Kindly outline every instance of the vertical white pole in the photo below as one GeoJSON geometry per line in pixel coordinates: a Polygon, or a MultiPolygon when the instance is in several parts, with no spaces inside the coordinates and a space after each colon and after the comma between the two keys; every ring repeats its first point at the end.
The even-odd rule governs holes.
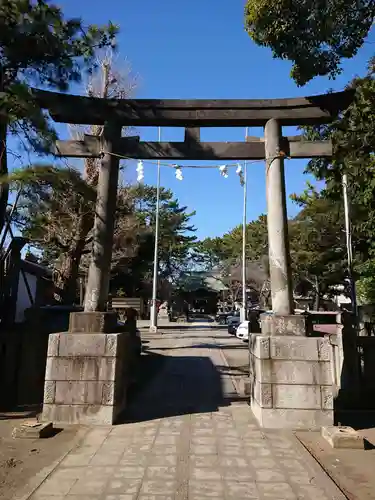
{"type": "MultiPolygon", "coordinates": [[[[245,160],[244,167],[244,174],[243,197],[243,217],[242,240],[242,307],[240,313],[240,318],[241,322],[246,320],[247,301],[246,286],[246,225],[247,219],[246,215],[247,209],[247,163],[245,160]]],[[[248,128],[245,128],[245,141],[247,140],[248,132],[248,128]]]]}
{"type": "Polygon", "coordinates": [[[357,317],[357,310],[356,291],[355,282],[353,276],[353,266],[352,243],[351,227],[350,214],[350,206],[347,187],[348,183],[347,174],[343,174],[342,179],[343,190],[344,208],[345,221],[346,241],[347,250],[348,268],[348,275],[350,283],[350,292],[353,312],[357,317]]]}
{"type": "MultiPolygon", "coordinates": [[[[158,273],[158,254],[159,232],[159,220],[160,198],[160,160],[158,160],[157,165],[157,185],[156,202],[155,225],[155,233],[154,256],[153,281],[152,298],[150,324],[150,330],[154,332],[157,330],[157,318],[158,314],[157,309],[157,295],[158,273]]],[[[158,127],[158,141],[161,142],[161,127],[158,127]]]]}

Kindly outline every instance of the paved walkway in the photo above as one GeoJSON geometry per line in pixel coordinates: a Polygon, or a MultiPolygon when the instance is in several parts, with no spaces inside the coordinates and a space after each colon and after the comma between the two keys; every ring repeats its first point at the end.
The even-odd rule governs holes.
{"type": "Polygon", "coordinates": [[[131,405],[127,414],[127,423],[113,427],[91,428],[78,448],[72,450],[31,497],[32,500],[183,500],[202,500],[209,498],[230,500],[255,499],[287,499],[326,500],[345,499],[291,432],[264,431],[257,426],[247,405],[239,401],[232,375],[238,376],[241,371],[238,367],[246,365],[247,349],[242,343],[223,332],[212,329],[201,330],[192,328],[182,333],[171,333],[146,338],[148,349],[152,356],[165,356],[161,371],[131,405]],[[231,353],[230,364],[224,357],[224,352],[231,353]]]}

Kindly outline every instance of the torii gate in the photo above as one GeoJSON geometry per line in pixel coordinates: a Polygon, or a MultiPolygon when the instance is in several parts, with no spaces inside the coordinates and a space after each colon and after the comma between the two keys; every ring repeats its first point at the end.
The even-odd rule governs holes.
{"type": "Polygon", "coordinates": [[[307,141],[302,136],[282,137],[282,126],[316,125],[331,122],[338,113],[347,107],[353,98],[353,91],[346,91],[302,98],[246,100],[193,100],[105,99],[71,95],[35,90],[34,94],[42,107],[47,108],[55,121],[76,124],[106,125],[102,137],[86,135],[83,141],[57,141],[55,154],[62,157],[102,158],[102,166],[99,179],[93,257],[89,272],[85,310],[104,310],[107,295],[113,233],[113,216],[115,208],[119,159],[112,153],[136,159],[201,160],[266,160],[268,227],[271,293],[273,310],[276,314],[293,314],[293,305],[288,243],[284,169],[284,158],[330,157],[332,153],[331,141],[307,141]],[[246,142],[200,142],[200,127],[264,126],[265,133],[264,141],[252,137],[246,142]],[[185,140],[181,142],[143,142],[137,137],[121,137],[121,128],[127,126],[185,126],[185,140]]]}
{"type": "Polygon", "coordinates": [[[101,158],[96,207],[93,250],[89,271],[84,313],[72,313],[68,333],[63,335],[63,341],[50,334],[44,398],[43,418],[57,422],[113,424],[126,404],[125,391],[125,333],[110,334],[116,330],[116,315],[104,312],[108,293],[119,165],[119,156],[140,159],[203,160],[266,160],[267,211],[270,273],[273,314],[262,316],[262,335],[251,335],[250,355],[251,409],[262,427],[318,429],[321,425],[333,425],[333,399],[336,388],[332,374],[338,370],[330,365],[330,349],[334,349],[326,338],[307,338],[305,316],[293,314],[293,309],[284,170],[284,158],[330,157],[333,153],[331,141],[307,141],[300,137],[282,137],[282,126],[315,125],[331,122],[353,99],[353,90],[305,98],[256,100],[121,100],[74,96],[42,91],[33,91],[41,106],[47,108],[55,122],[104,125],[101,137],[86,135],[83,141],[57,141],[54,153],[59,156],[101,158]],[[200,127],[215,127],[264,126],[264,141],[252,138],[246,142],[220,143],[200,141],[200,127]],[[138,137],[121,137],[123,126],[185,126],[185,140],[181,142],[141,142],[138,137]],[[102,362],[109,363],[108,373],[101,371],[102,362]],[[59,379],[61,361],[64,367],[64,380],[59,379]],[[69,390],[64,386],[69,379],[69,390]],[[93,361],[97,369],[92,371],[93,361]],[[75,363],[78,355],[80,364],[75,363]]]}

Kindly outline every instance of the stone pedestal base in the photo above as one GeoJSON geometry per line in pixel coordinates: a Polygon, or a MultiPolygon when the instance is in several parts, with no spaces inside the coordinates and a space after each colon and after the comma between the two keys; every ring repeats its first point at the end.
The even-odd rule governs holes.
{"type": "MultiPolygon", "coordinates": [[[[129,333],[99,333],[82,332],[82,325],[88,321],[86,313],[74,313],[74,316],[82,315],[78,318],[71,318],[70,329],[81,331],[82,333],[59,333],[49,335],[42,419],[57,423],[106,425],[115,423],[118,416],[124,409],[126,404],[126,391],[129,378],[129,358],[132,354],[131,347],[131,337],[129,333]]],[[[110,314],[105,318],[99,318],[100,313],[92,313],[94,322],[104,330],[113,325],[113,319],[110,314]]]]}
{"type": "Polygon", "coordinates": [[[310,338],[302,336],[302,324],[304,320],[297,316],[288,316],[283,322],[282,317],[271,317],[267,315],[266,319],[262,318],[262,334],[252,335],[250,341],[251,408],[260,425],[265,428],[318,429],[326,425],[333,425],[333,398],[334,394],[333,377],[331,366],[331,347],[328,338],[310,338]],[[293,318],[298,318],[294,325],[293,318]],[[268,334],[264,335],[264,329],[268,334]]]}

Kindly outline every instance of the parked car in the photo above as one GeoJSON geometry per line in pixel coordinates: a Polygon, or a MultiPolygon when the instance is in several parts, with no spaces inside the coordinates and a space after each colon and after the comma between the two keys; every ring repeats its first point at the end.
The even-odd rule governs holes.
{"type": "Polygon", "coordinates": [[[235,335],[237,329],[240,324],[240,318],[238,317],[235,322],[234,318],[228,325],[228,333],[232,335],[235,335]]]}
{"type": "Polygon", "coordinates": [[[249,339],[249,321],[248,321],[241,322],[236,331],[236,337],[244,341],[248,341],[249,339]]]}
{"type": "Polygon", "coordinates": [[[230,325],[230,324],[240,322],[240,311],[233,311],[230,316],[227,317],[227,324],[230,325]]]}
{"type": "Polygon", "coordinates": [[[228,317],[232,316],[234,311],[224,311],[226,312],[222,312],[218,313],[215,317],[215,319],[220,325],[224,325],[228,323],[227,322],[228,317]]]}

